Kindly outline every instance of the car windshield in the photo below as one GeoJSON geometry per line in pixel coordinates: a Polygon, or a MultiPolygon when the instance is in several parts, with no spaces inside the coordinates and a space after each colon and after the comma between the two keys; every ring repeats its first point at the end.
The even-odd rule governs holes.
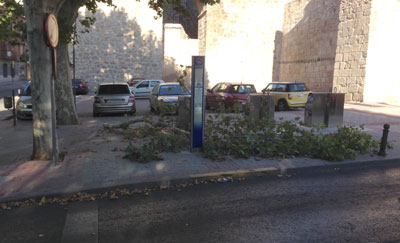
{"type": "Polygon", "coordinates": [[[298,83],[300,84],[290,84],[289,87],[289,92],[293,92],[308,91],[308,90],[305,85],[306,84],[302,84],[298,83]]]}
{"type": "Polygon", "coordinates": [[[72,79],[72,83],[75,84],[79,84],[84,83],[82,81],[77,79],[75,80],[72,79]]]}
{"type": "Polygon", "coordinates": [[[22,95],[23,96],[31,96],[31,91],[30,84],[28,84],[24,89],[22,95]]]}
{"type": "Polygon", "coordinates": [[[188,92],[184,92],[184,91],[180,85],[164,85],[159,87],[159,95],[162,96],[175,95],[179,95],[188,94],[188,92]]]}
{"type": "Polygon", "coordinates": [[[111,94],[130,94],[130,91],[127,85],[101,85],[99,88],[98,94],[100,95],[111,94]]]}
{"type": "Polygon", "coordinates": [[[253,85],[233,85],[232,88],[232,92],[235,93],[255,93],[255,89],[253,85]]]}

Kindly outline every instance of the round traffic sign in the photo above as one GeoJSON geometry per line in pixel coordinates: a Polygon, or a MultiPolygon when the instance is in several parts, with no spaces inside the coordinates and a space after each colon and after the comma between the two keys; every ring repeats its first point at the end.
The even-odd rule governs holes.
{"type": "Polygon", "coordinates": [[[59,30],[58,26],[57,19],[54,14],[50,13],[47,17],[45,24],[45,29],[48,42],[50,46],[54,48],[58,45],[59,39],[59,30]]]}

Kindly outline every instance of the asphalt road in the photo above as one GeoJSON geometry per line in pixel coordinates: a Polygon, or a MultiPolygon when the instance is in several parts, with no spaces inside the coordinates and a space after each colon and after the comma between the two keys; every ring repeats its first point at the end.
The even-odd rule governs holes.
{"type": "Polygon", "coordinates": [[[67,205],[34,206],[9,210],[0,210],[0,242],[171,242],[358,242],[400,242],[400,166],[390,167],[385,167],[344,169],[336,171],[292,175],[291,177],[264,178],[256,178],[218,184],[211,183],[178,189],[155,191],[146,196],[142,194],[124,197],[117,200],[102,200],[91,202],[72,203],[67,205]]]}

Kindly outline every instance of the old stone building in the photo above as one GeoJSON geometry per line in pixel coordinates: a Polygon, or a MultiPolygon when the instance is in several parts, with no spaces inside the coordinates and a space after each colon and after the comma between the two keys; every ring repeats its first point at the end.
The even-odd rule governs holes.
{"type": "MultiPolygon", "coordinates": [[[[253,82],[259,91],[272,81],[287,82],[306,82],[312,91],[346,92],[346,101],[368,101],[400,104],[400,69],[396,67],[396,60],[400,53],[400,27],[400,2],[396,0],[253,0],[246,1],[230,0],[221,0],[220,4],[206,7],[197,0],[188,0],[184,1],[198,17],[185,22],[171,12],[167,12],[165,19],[154,19],[155,12],[148,8],[147,1],[116,0],[117,9],[101,5],[96,15],[97,21],[90,33],[82,34],[77,50],[77,75],[92,82],[115,81],[125,81],[132,77],[161,78],[171,81],[177,77],[181,66],[190,69],[190,56],[199,54],[206,56],[206,81],[209,87],[221,81],[253,82]],[[197,9],[193,7],[196,2],[197,9]]],[[[81,11],[81,18],[87,13],[81,11]]]]}
{"type": "Polygon", "coordinates": [[[272,81],[287,82],[304,82],[314,91],[325,91],[346,93],[346,101],[384,102],[400,104],[400,69],[396,68],[396,59],[400,54],[399,40],[400,36],[400,14],[400,2],[396,0],[260,0],[245,1],[222,0],[221,4],[212,6],[200,6],[199,25],[200,53],[207,58],[207,75],[210,86],[221,81],[239,81],[254,82],[259,90],[272,81]]]}

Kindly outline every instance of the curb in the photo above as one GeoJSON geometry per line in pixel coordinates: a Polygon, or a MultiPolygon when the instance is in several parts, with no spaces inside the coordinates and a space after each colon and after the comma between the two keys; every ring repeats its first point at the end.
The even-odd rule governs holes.
{"type": "Polygon", "coordinates": [[[361,161],[353,161],[345,163],[336,162],[332,162],[332,164],[321,165],[309,166],[298,167],[292,168],[285,168],[281,170],[282,174],[318,174],[326,172],[345,170],[349,171],[356,169],[358,170],[373,167],[380,167],[391,166],[400,167],[400,158],[395,158],[391,159],[384,159],[361,161]]]}
{"type": "Polygon", "coordinates": [[[240,170],[230,171],[218,172],[199,174],[194,174],[190,176],[190,178],[195,179],[216,179],[222,177],[230,177],[237,178],[249,176],[257,176],[274,175],[278,175],[280,171],[277,168],[273,167],[267,167],[265,168],[261,168],[245,170],[240,170]]]}
{"type": "Polygon", "coordinates": [[[135,188],[142,189],[147,188],[149,189],[162,186],[170,189],[175,187],[176,185],[186,183],[193,183],[197,180],[214,180],[223,177],[230,177],[238,179],[245,177],[249,178],[253,177],[278,178],[283,176],[296,175],[316,175],[328,172],[343,172],[363,169],[371,167],[376,167],[378,168],[388,166],[400,167],[400,158],[396,158],[392,159],[387,159],[347,162],[349,163],[332,162],[332,164],[286,168],[267,167],[254,169],[216,172],[197,174],[192,174],[182,178],[172,179],[167,182],[159,180],[146,182],[124,183],[117,185],[94,188],[73,192],[57,193],[51,193],[38,195],[15,197],[11,197],[0,199],[0,203],[4,203],[29,200],[30,199],[39,200],[43,197],[49,198],[54,197],[69,197],[79,192],[81,193],[96,194],[118,189],[131,189],[135,188]]]}

